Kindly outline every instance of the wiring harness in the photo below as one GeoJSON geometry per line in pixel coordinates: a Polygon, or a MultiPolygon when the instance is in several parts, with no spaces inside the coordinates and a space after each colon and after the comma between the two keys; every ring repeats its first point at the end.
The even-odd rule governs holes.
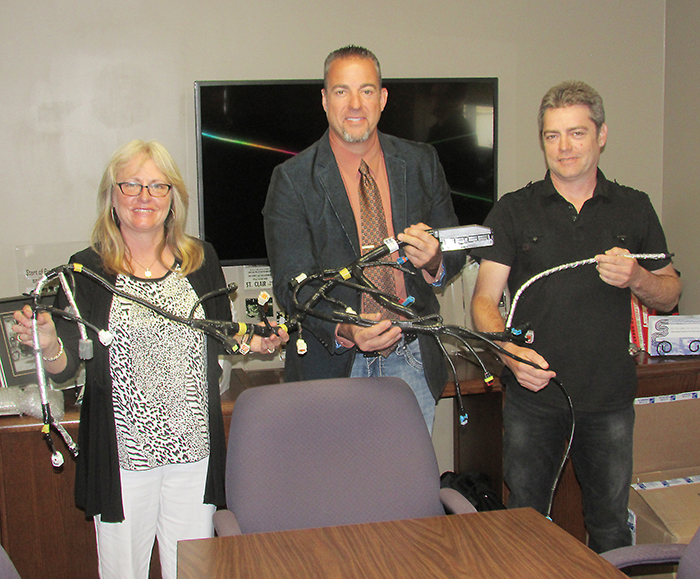
{"type": "Polygon", "coordinates": [[[275,327],[270,324],[263,312],[269,297],[259,299],[261,316],[264,320],[264,326],[217,320],[200,319],[193,317],[197,308],[204,301],[214,297],[235,292],[237,288],[235,283],[201,296],[191,309],[187,317],[177,316],[142,298],[120,290],[99,275],[78,263],[57,266],[43,275],[30,295],[32,299],[32,348],[36,366],[38,387],[43,421],[42,433],[51,452],[51,460],[54,467],[59,468],[64,464],[63,456],[56,448],[51,435],[52,428],[57,431],[74,457],[79,453],[78,447],[64,427],[52,415],[48,395],[48,382],[43,363],[42,352],[39,340],[37,318],[38,312],[45,311],[78,324],[80,335],[78,354],[80,359],[89,361],[93,356],[93,342],[88,334],[87,329],[98,336],[99,343],[108,348],[114,339],[108,330],[98,328],[81,316],[75,300],[72,284],[68,282],[66,274],[78,273],[85,276],[111,293],[132,301],[152,310],[162,316],[212,337],[222,343],[227,353],[234,354],[247,354],[250,350],[250,342],[254,335],[269,336],[277,332],[279,327],[287,331],[292,328],[288,324],[275,327]],[[58,277],[69,306],[64,310],[39,303],[42,293],[47,284],[58,277]]]}
{"type": "Polygon", "coordinates": [[[507,351],[495,342],[502,341],[522,344],[531,343],[533,335],[526,327],[508,328],[503,332],[495,333],[478,332],[461,326],[445,324],[440,314],[421,316],[410,306],[416,301],[411,295],[401,301],[396,297],[380,290],[365,276],[365,269],[373,267],[390,267],[412,276],[420,275],[415,271],[405,266],[407,259],[401,256],[397,261],[384,261],[386,256],[406,245],[394,238],[387,238],[383,244],[363,255],[351,264],[342,268],[325,270],[315,274],[300,273],[289,283],[296,312],[295,319],[299,335],[296,346],[298,354],[303,355],[307,349],[302,334],[303,321],[308,315],[334,323],[347,323],[367,327],[377,323],[363,317],[350,306],[341,302],[331,294],[337,288],[344,287],[369,294],[385,308],[399,314],[401,318],[392,322],[403,330],[430,335],[436,340],[451,368],[454,379],[461,425],[467,424],[468,416],[464,408],[457,372],[440,337],[449,336],[454,338],[468,350],[482,370],[486,384],[490,385],[494,379],[469,340],[477,340],[486,344],[495,351],[508,355],[507,351]],[[301,294],[307,288],[311,289],[309,297],[302,299],[301,294]],[[323,309],[318,306],[324,302],[331,305],[331,309],[323,309]]]}
{"type": "MultiPolygon", "coordinates": [[[[262,291],[257,301],[261,325],[193,318],[196,308],[207,299],[236,291],[236,285],[232,284],[202,296],[192,308],[188,317],[177,316],[141,298],[120,290],[97,274],[77,263],[59,266],[47,272],[31,293],[33,315],[32,338],[44,424],[42,431],[52,454],[52,464],[56,467],[63,465],[63,457],[56,449],[51,437],[51,426],[58,431],[74,457],[78,455],[78,448],[62,425],[52,417],[47,394],[47,383],[39,340],[36,318],[38,312],[46,311],[77,323],[80,329],[79,357],[86,360],[92,357],[92,341],[87,334],[87,328],[95,333],[103,346],[108,347],[113,339],[108,330],[99,329],[81,317],[71,287],[66,278],[66,273],[73,272],[84,275],[110,292],[140,304],[169,319],[203,333],[221,342],[229,354],[248,354],[253,335],[270,336],[281,328],[288,332],[298,330],[297,355],[304,355],[307,348],[302,336],[303,321],[309,316],[335,323],[347,323],[367,327],[377,323],[363,317],[351,307],[330,294],[341,286],[369,294],[384,307],[398,314],[401,318],[391,322],[403,330],[427,334],[435,339],[449,364],[453,373],[461,426],[468,424],[468,416],[465,410],[456,369],[442,341],[442,337],[452,337],[464,346],[482,370],[484,382],[489,386],[495,380],[470,341],[478,341],[501,355],[542,370],[531,361],[518,357],[496,343],[509,342],[525,346],[533,342],[534,334],[527,324],[515,328],[512,324],[518,301],[525,290],[544,277],[570,269],[597,263],[593,258],[565,264],[537,274],[520,287],[513,297],[503,332],[478,332],[461,326],[445,324],[440,315],[419,316],[411,306],[415,300],[410,296],[403,300],[378,289],[365,275],[365,269],[373,267],[392,267],[411,277],[419,274],[406,266],[407,258],[401,257],[396,261],[385,261],[386,256],[399,250],[405,244],[391,237],[382,244],[347,266],[312,274],[300,273],[290,283],[296,313],[285,323],[275,327],[268,322],[267,309],[271,296],[262,291]],[[61,310],[41,304],[39,300],[45,285],[57,277],[71,307],[61,310]],[[304,289],[311,289],[309,297],[303,299],[299,296],[304,289]],[[318,307],[323,303],[330,305],[330,309],[318,307]]],[[[570,397],[562,383],[555,377],[554,382],[565,396],[571,416],[571,428],[567,447],[551,490],[548,512],[551,512],[554,493],[569,454],[575,430],[575,411],[570,397]]],[[[671,259],[672,253],[654,254],[626,254],[626,258],[652,260],[671,259]]],[[[470,247],[490,245],[492,241],[481,236],[470,247]]],[[[465,249],[464,242],[448,248],[441,242],[442,250],[465,249]]],[[[439,230],[432,233],[439,238],[439,230]]]]}

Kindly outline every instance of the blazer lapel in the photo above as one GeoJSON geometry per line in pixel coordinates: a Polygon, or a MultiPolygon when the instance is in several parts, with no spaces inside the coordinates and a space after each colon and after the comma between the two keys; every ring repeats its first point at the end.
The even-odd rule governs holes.
{"type": "Polygon", "coordinates": [[[316,176],[322,187],[335,215],[339,222],[345,236],[351,245],[357,258],[361,255],[360,250],[359,236],[354,215],[334,156],[328,138],[328,132],[326,132],[319,145],[318,154],[316,162],[316,176]]]}
{"type": "Polygon", "coordinates": [[[405,160],[397,156],[395,146],[379,132],[380,141],[382,146],[389,184],[390,190],[392,215],[392,219],[395,235],[401,232],[409,225],[407,222],[407,198],[406,165],[405,160]]]}

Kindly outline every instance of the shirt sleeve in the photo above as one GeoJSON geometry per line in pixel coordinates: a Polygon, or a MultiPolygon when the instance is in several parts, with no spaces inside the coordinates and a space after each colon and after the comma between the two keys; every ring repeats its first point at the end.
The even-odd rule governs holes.
{"type": "Polygon", "coordinates": [[[484,226],[488,227],[492,230],[493,238],[493,245],[476,248],[472,249],[471,255],[475,260],[479,262],[483,259],[499,263],[511,267],[515,259],[515,252],[514,229],[515,223],[511,215],[510,204],[511,198],[507,194],[496,203],[487,216],[484,222],[484,226]]]}

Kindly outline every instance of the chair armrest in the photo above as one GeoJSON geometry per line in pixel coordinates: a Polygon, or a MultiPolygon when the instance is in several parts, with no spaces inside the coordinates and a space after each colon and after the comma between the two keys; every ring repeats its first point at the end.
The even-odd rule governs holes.
{"type": "Polygon", "coordinates": [[[242,533],[240,526],[234,513],[226,509],[222,509],[215,512],[213,516],[214,527],[217,535],[220,536],[224,536],[241,535],[242,533]]]}
{"type": "Polygon", "coordinates": [[[449,514],[466,514],[478,512],[477,511],[473,504],[460,493],[454,489],[445,487],[440,489],[440,499],[448,515],[449,514]]]}
{"type": "Polygon", "coordinates": [[[686,544],[680,544],[676,543],[664,544],[648,544],[625,547],[614,549],[603,553],[600,555],[620,570],[633,565],[671,563],[678,563],[687,546],[686,544]]]}

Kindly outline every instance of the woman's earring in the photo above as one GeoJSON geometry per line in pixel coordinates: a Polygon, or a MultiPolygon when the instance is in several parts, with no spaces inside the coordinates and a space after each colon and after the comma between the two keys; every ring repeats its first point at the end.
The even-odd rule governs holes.
{"type": "Polygon", "coordinates": [[[111,215],[114,222],[117,227],[120,225],[120,222],[115,209],[114,206],[112,206],[111,211],[111,215]]]}

